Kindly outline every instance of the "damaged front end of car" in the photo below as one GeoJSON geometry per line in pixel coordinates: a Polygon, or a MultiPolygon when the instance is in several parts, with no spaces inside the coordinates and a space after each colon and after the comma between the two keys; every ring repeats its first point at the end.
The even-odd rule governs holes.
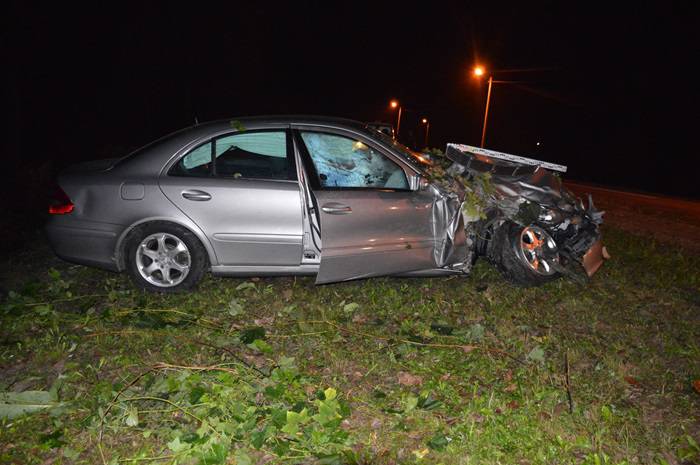
{"type": "Polygon", "coordinates": [[[462,213],[466,235],[472,244],[476,256],[484,257],[497,266],[506,277],[519,284],[534,285],[548,281],[562,275],[579,280],[592,276],[607,257],[607,252],[602,244],[600,229],[603,213],[597,210],[590,195],[586,204],[562,185],[558,172],[566,172],[565,166],[461,144],[448,144],[445,156],[429,170],[433,178],[446,188],[457,180],[465,189],[462,213]]]}

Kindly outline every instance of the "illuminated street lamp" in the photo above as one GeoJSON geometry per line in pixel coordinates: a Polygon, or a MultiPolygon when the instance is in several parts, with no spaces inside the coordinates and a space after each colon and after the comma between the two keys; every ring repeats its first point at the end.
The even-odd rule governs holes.
{"type": "Polygon", "coordinates": [[[428,119],[426,118],[422,118],[421,122],[426,125],[425,135],[425,139],[424,146],[427,147],[428,147],[428,139],[429,135],[430,123],[428,119]]]}
{"type": "MultiPolygon", "coordinates": [[[[517,84],[522,83],[521,81],[501,80],[493,80],[492,71],[489,71],[487,98],[484,116],[481,141],[481,146],[483,149],[485,142],[485,137],[488,119],[488,115],[490,106],[490,99],[493,84],[517,84]]],[[[556,67],[532,67],[530,68],[524,68],[500,70],[497,72],[510,73],[519,73],[536,72],[556,70],[556,67]]],[[[479,79],[487,75],[487,71],[482,65],[477,65],[472,70],[473,76],[478,79],[479,79]]],[[[528,90],[528,89],[523,86],[523,90],[528,90]]],[[[535,91],[534,93],[544,95],[535,91]]]]}
{"type": "MultiPolygon", "coordinates": [[[[493,80],[492,76],[489,76],[488,81],[488,85],[487,98],[484,117],[483,125],[482,129],[481,146],[483,149],[485,142],[485,136],[486,132],[488,115],[490,103],[490,99],[493,80]]],[[[473,71],[474,77],[480,78],[485,75],[486,71],[482,66],[476,66],[473,71]]]]}
{"type": "Polygon", "coordinates": [[[401,116],[402,112],[402,108],[397,100],[391,100],[390,105],[391,108],[394,109],[398,108],[398,112],[396,130],[396,138],[398,138],[400,126],[401,116]]]}

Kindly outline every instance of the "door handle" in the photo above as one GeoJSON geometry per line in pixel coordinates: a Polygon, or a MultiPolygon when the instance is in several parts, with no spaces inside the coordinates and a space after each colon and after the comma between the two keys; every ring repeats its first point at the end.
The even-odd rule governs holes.
{"type": "Polygon", "coordinates": [[[351,207],[338,203],[332,202],[327,204],[326,204],[321,207],[322,211],[329,214],[342,215],[351,213],[352,211],[351,207]]]}
{"type": "Polygon", "coordinates": [[[211,199],[211,195],[209,193],[199,190],[186,190],[182,192],[182,197],[189,200],[194,201],[207,201],[211,199]]]}

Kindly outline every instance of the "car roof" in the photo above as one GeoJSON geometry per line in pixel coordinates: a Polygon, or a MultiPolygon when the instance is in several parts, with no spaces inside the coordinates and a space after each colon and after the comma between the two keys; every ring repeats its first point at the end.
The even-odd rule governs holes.
{"type": "Polygon", "coordinates": [[[245,126],[244,122],[264,124],[330,124],[349,127],[355,129],[363,129],[367,127],[367,123],[347,118],[316,115],[260,115],[258,116],[244,116],[228,118],[201,123],[186,129],[207,126],[217,126],[222,124],[230,124],[239,122],[245,126]]]}
{"type": "Polygon", "coordinates": [[[119,161],[115,166],[122,170],[138,172],[158,172],[171,157],[185,145],[214,133],[229,129],[249,126],[253,129],[261,129],[268,125],[273,126],[293,124],[317,125],[321,126],[328,125],[364,132],[368,132],[367,123],[345,118],[311,115],[263,115],[259,116],[247,116],[235,117],[200,123],[175,131],[160,138],[133,152],[119,161]]]}

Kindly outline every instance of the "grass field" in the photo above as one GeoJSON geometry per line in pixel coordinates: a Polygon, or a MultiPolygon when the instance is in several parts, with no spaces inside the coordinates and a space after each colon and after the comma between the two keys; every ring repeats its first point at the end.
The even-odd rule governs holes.
{"type": "Polygon", "coordinates": [[[700,381],[700,317],[700,257],[608,228],[605,239],[613,257],[586,287],[562,280],[534,290],[510,286],[487,263],[479,263],[469,278],[402,279],[386,278],[315,287],[311,278],[237,279],[207,278],[196,293],[167,296],[137,293],[124,276],[61,263],[42,250],[20,254],[7,264],[5,287],[12,289],[0,308],[0,451],[0,463],[88,464],[413,463],[471,464],[484,463],[679,464],[700,463],[700,381]]]}

